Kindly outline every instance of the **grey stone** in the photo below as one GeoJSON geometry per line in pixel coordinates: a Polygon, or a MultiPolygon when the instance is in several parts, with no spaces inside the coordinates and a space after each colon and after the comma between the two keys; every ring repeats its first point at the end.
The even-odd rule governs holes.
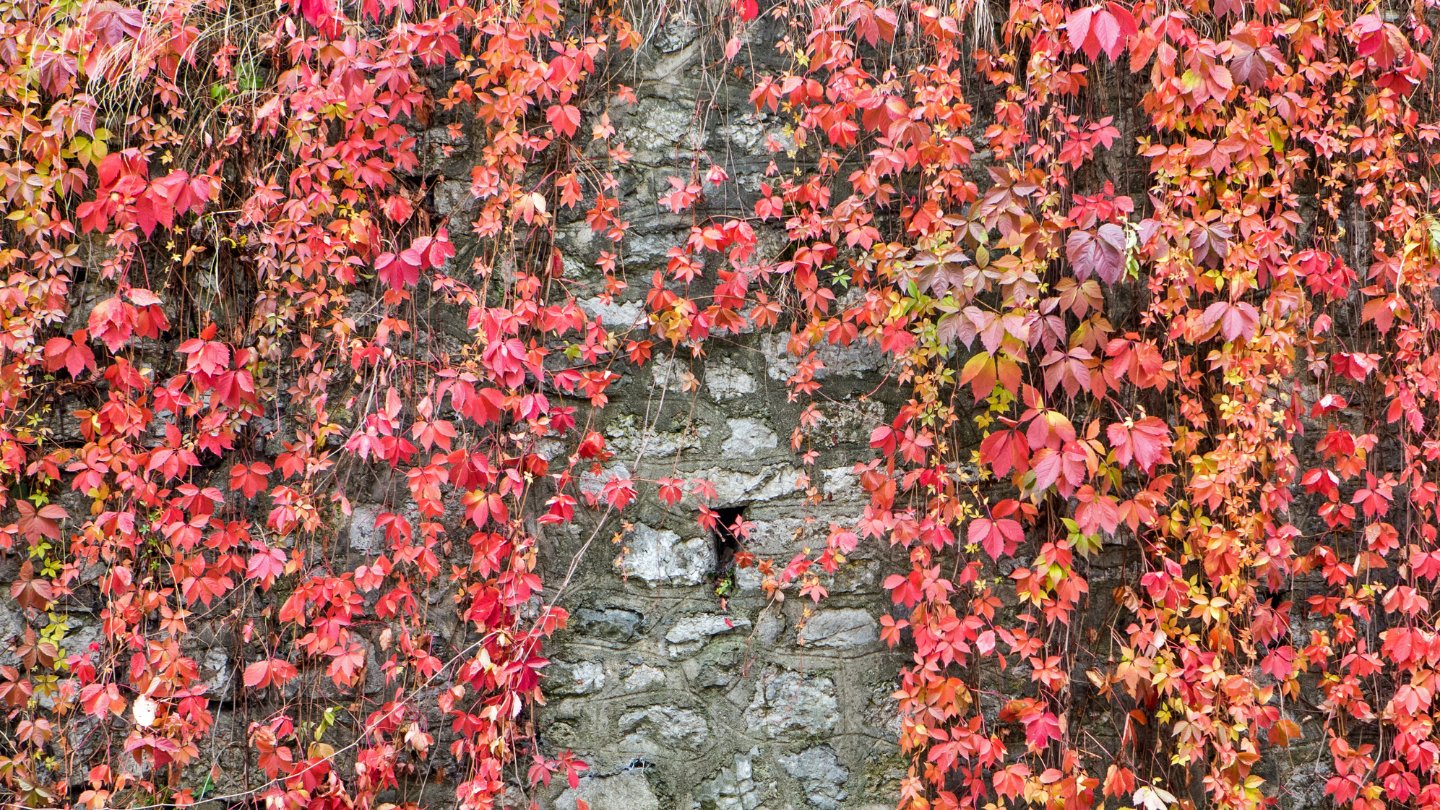
{"type": "Polygon", "coordinates": [[[692,710],[674,706],[652,706],[622,714],[618,723],[620,731],[626,735],[625,744],[632,749],[643,750],[656,754],[662,754],[677,747],[689,750],[698,750],[704,747],[710,737],[708,724],[702,715],[692,710]]]}
{"type": "Polygon", "coordinates": [[[884,406],[879,402],[867,399],[826,403],[819,405],[819,419],[816,429],[809,434],[813,437],[830,437],[832,444],[849,443],[868,443],[870,432],[875,425],[888,420],[884,406]]]}
{"type": "Polygon", "coordinates": [[[581,662],[555,662],[547,672],[545,684],[546,692],[562,696],[592,694],[603,690],[606,680],[604,668],[600,663],[591,661],[581,662]]]}
{"type": "Polygon", "coordinates": [[[666,679],[665,673],[661,670],[650,666],[642,665],[627,676],[623,684],[625,691],[632,693],[645,691],[665,683],[666,679]]]}
{"type": "Polygon", "coordinates": [[[706,388],[711,397],[718,401],[729,401],[753,395],[757,390],[757,384],[754,377],[727,362],[715,362],[707,365],[703,373],[706,388]]]}
{"type": "Polygon", "coordinates": [[[580,632],[591,637],[612,641],[629,641],[638,638],[642,615],[634,611],[616,608],[581,608],[575,614],[575,623],[580,632]]]}
{"type": "Polygon", "coordinates": [[[554,439],[542,439],[535,444],[535,451],[537,455],[549,461],[566,456],[570,451],[570,446],[565,442],[554,439]]]}
{"type": "Polygon", "coordinates": [[[581,221],[560,227],[557,231],[557,242],[565,247],[566,251],[562,259],[567,276],[576,278],[588,275],[588,271],[592,268],[592,263],[583,257],[591,253],[596,236],[587,223],[581,221]]]}
{"type": "Polygon", "coordinates": [[[697,449],[701,446],[701,442],[710,435],[711,429],[707,423],[697,421],[675,431],[663,432],[640,426],[636,417],[630,413],[615,418],[605,431],[611,450],[619,457],[632,459],[659,458],[672,456],[678,452],[697,449]]]}
{"type": "Polygon", "coordinates": [[[736,456],[749,456],[778,447],[779,441],[775,432],[764,421],[749,418],[728,419],[730,435],[722,445],[722,451],[727,457],[736,456]]]}
{"type": "Polygon", "coordinates": [[[750,727],[771,738],[794,735],[811,736],[828,733],[834,729],[838,719],[835,686],[830,678],[818,675],[809,675],[787,670],[776,671],[758,687],[752,700],[745,712],[745,717],[750,727]]]}
{"type": "Polygon", "coordinates": [[[442,216],[454,218],[473,218],[474,213],[478,211],[479,202],[472,192],[469,182],[447,180],[438,184],[434,190],[434,204],[436,213],[442,216]]]}
{"type": "Polygon", "coordinates": [[[754,781],[752,759],[760,755],[758,749],[753,749],[747,754],[736,753],[732,765],[724,767],[712,777],[701,784],[695,794],[701,810],[755,810],[763,805],[763,796],[754,781]]]}
{"type": "Polygon", "coordinates": [[[713,468],[697,471],[693,477],[704,479],[714,485],[717,504],[749,503],[772,500],[791,494],[799,490],[803,475],[800,470],[788,464],[766,466],[758,470],[740,470],[713,468]]]}
{"type": "Polygon", "coordinates": [[[705,615],[685,618],[676,623],[665,636],[668,656],[673,659],[691,655],[699,651],[714,637],[750,628],[752,622],[741,617],[732,617],[720,615],[705,615]]]}
{"type": "Polygon", "coordinates": [[[714,543],[709,537],[682,540],[678,534],[669,530],[657,529],[642,523],[636,525],[626,541],[627,551],[617,561],[617,567],[623,575],[641,579],[650,584],[695,585],[705,581],[714,570],[716,563],[714,543]]]}
{"type": "MultiPolygon", "coordinates": [[[[694,689],[722,688],[734,685],[744,675],[743,650],[738,643],[710,645],[693,658],[685,661],[681,665],[688,686],[694,689]]],[[[672,658],[677,658],[703,646],[701,641],[687,647],[673,647],[670,651],[672,658]]]]}
{"type": "Polygon", "coordinates": [[[605,504],[604,489],[611,480],[622,480],[631,478],[631,472],[625,464],[617,462],[596,472],[587,469],[580,474],[578,486],[582,494],[588,498],[595,498],[600,504],[605,504]]]}
{"type": "Polygon", "coordinates": [[[717,614],[707,614],[684,618],[679,621],[666,633],[665,640],[671,644],[684,644],[707,639],[711,637],[751,627],[751,621],[742,617],[733,617],[717,614]]]}
{"type": "Polygon", "coordinates": [[[659,810],[660,804],[643,771],[628,770],[611,776],[581,778],[577,788],[565,790],[557,799],[555,805],[556,810],[577,810],[577,799],[584,800],[592,810],[659,810]]]}
{"type": "Polygon", "coordinates": [[[469,145],[469,140],[463,131],[452,131],[447,127],[435,127],[424,132],[421,138],[421,153],[422,167],[427,173],[456,177],[468,176],[469,162],[466,158],[466,151],[469,145]]]}
{"type": "MultiPolygon", "coordinates": [[[[634,232],[626,239],[627,264],[633,267],[664,267],[668,261],[668,252],[675,244],[674,234],[669,228],[657,233],[646,234],[634,232]]],[[[657,181],[656,188],[662,185],[669,186],[664,181],[657,181]]],[[[666,172],[667,176],[674,173],[666,172]]]]}
{"type": "Polygon", "coordinates": [[[68,653],[73,652],[85,652],[89,650],[92,644],[103,644],[105,639],[101,622],[95,616],[76,612],[65,617],[66,629],[65,639],[62,649],[68,653]]]}
{"type": "Polygon", "coordinates": [[[600,297],[592,297],[578,301],[579,307],[588,314],[602,321],[605,326],[613,329],[642,328],[649,322],[643,304],[636,301],[623,302],[612,299],[608,301],[600,297]]]}
{"type": "Polygon", "coordinates": [[[765,610],[757,621],[756,635],[760,642],[767,644],[772,644],[776,642],[787,625],[784,614],[777,610],[765,610]]]}
{"type": "Polygon", "coordinates": [[[748,593],[759,592],[763,583],[763,578],[757,568],[753,566],[748,568],[736,568],[732,574],[737,590],[748,593]]]}
{"type": "Polygon", "coordinates": [[[0,662],[13,663],[18,659],[15,654],[16,643],[25,631],[26,623],[23,613],[14,603],[11,599],[0,600],[0,662]]]}
{"type": "MultiPolygon", "coordinates": [[[[777,128],[768,132],[761,115],[748,110],[719,126],[718,131],[735,149],[756,155],[765,150],[766,134],[781,136],[782,130],[777,128]]],[[[781,142],[787,142],[792,149],[795,145],[793,139],[784,138],[781,142]]]]}
{"type": "Polygon", "coordinates": [[[759,554],[775,556],[793,554],[808,546],[812,548],[823,547],[825,541],[824,526],[814,523],[807,523],[803,518],[793,517],[782,517],[771,519],[758,519],[750,521],[750,531],[746,541],[747,548],[759,554]]]}
{"type": "Polygon", "coordinates": [[[860,485],[858,476],[852,467],[829,468],[821,470],[821,489],[827,497],[839,501],[860,501],[865,499],[865,493],[860,485]]]}
{"type": "Polygon", "coordinates": [[[381,506],[372,504],[361,504],[353,507],[349,522],[348,537],[350,550],[367,555],[376,554],[384,550],[386,544],[383,531],[376,528],[376,520],[384,510],[381,506]]]}
{"type": "Polygon", "coordinates": [[[692,11],[687,7],[682,7],[684,10],[670,18],[665,25],[660,28],[654,42],[655,48],[662,53],[672,53],[681,49],[693,42],[698,36],[701,29],[695,19],[692,11]]]}
{"type": "MultiPolygon", "coordinates": [[[[835,376],[859,376],[873,372],[881,368],[884,358],[877,347],[864,341],[858,341],[848,346],[823,344],[815,350],[822,367],[814,371],[814,378],[820,380],[835,376]]],[[[762,349],[767,359],[768,375],[774,380],[785,381],[795,374],[799,367],[799,359],[791,354],[788,348],[788,336],[781,334],[767,334],[762,339],[762,349]]]]}
{"type": "Polygon", "coordinates": [[[205,650],[202,660],[200,661],[202,678],[207,686],[207,694],[212,698],[223,698],[228,697],[233,675],[229,656],[224,649],[218,646],[214,646],[205,650]]]}
{"type": "Polygon", "coordinates": [[[801,784],[809,804],[821,810],[836,810],[849,795],[843,788],[850,774],[840,763],[833,749],[825,744],[780,759],[781,767],[801,784]]]}
{"type": "Polygon", "coordinates": [[[868,646],[878,641],[878,626],[875,618],[865,611],[851,608],[820,611],[808,619],[799,632],[798,637],[802,645],[841,649],[850,649],[868,646]]]}
{"type": "Polygon", "coordinates": [[[651,378],[656,388],[671,394],[678,394],[693,390],[700,381],[688,367],[672,357],[655,357],[650,364],[651,378]]]}
{"type": "Polygon", "coordinates": [[[702,134],[699,130],[693,105],[678,105],[669,100],[643,98],[632,116],[617,122],[621,128],[622,137],[633,150],[635,162],[647,165],[669,165],[674,158],[688,159],[699,145],[702,134]]]}
{"type": "Polygon", "coordinates": [[[1299,761],[1294,765],[1282,764],[1281,782],[1285,796],[1289,797],[1294,802],[1290,806],[1298,808],[1317,808],[1330,806],[1324,789],[1331,772],[1323,758],[1323,754],[1317,751],[1308,761],[1299,761]]]}
{"type": "MultiPolygon", "coordinates": [[[[373,695],[379,692],[385,685],[385,674],[381,666],[367,665],[363,671],[363,681],[360,686],[367,695],[373,695]]],[[[382,661],[384,657],[377,657],[378,650],[375,644],[363,638],[361,644],[365,647],[366,661],[371,662],[382,661]]]]}

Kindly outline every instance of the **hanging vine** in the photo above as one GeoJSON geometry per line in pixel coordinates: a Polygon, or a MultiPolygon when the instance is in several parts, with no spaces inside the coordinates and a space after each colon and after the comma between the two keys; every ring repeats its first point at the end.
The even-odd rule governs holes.
{"type": "MultiPolygon", "coordinates": [[[[0,482],[0,553],[27,624],[0,676],[0,792],[19,806],[170,807],[216,798],[312,808],[370,807],[429,763],[440,740],[462,767],[458,806],[492,808],[509,786],[583,774],[581,757],[536,746],[528,710],[542,697],[545,642],[568,618],[538,577],[538,532],[587,511],[603,522],[645,497],[695,507],[702,524],[715,521],[708,482],[606,473],[611,451],[593,425],[612,385],[664,350],[702,356],[714,340],[752,329],[788,331],[792,399],[814,403],[824,346],[863,345],[894,360],[906,403],[873,429],[856,474],[869,504],[813,553],[755,564],[767,591],[824,599],[828,580],[862,542],[900,548],[909,566],[888,576],[883,638],[908,656],[896,693],[908,773],[897,798],[902,808],[1266,806],[1282,801],[1267,762],[1299,738],[1324,741],[1329,801],[1354,808],[1440,806],[1436,613],[1440,309],[1433,3],[1196,1],[963,3],[733,0],[717,18],[717,82],[744,82],[756,112],[783,123],[752,210],[723,212],[698,205],[728,169],[695,161],[651,202],[694,222],[660,267],[629,268],[620,178],[631,157],[608,112],[637,102],[617,67],[648,43],[625,4],[528,0],[259,3],[5,0],[0,6],[0,482]],[[230,696],[213,694],[180,642],[202,623],[222,626],[236,655],[249,779],[243,793],[218,797],[192,778],[230,696]],[[481,145],[470,179],[473,219],[447,223],[430,208],[417,131],[436,121],[481,145]],[[607,300],[644,300],[649,334],[614,329],[575,304],[556,232],[573,215],[594,232],[607,300]],[[391,487],[373,526],[381,544],[351,569],[330,548],[360,481],[391,487]],[[101,639],[72,650],[65,610],[96,592],[101,639]],[[1122,557],[1127,580],[1110,593],[1091,590],[1102,555],[1122,557]],[[751,69],[751,49],[778,51],[787,70],[751,69]],[[453,611],[464,632],[439,639],[434,610],[453,611]],[[442,334],[439,312],[464,322],[464,339],[442,334]]],[[[792,445],[808,465],[812,405],[792,445]]]]}

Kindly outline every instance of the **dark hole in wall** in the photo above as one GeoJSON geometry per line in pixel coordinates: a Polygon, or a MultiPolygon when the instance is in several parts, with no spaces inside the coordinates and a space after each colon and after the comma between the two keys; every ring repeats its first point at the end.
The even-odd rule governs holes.
{"type": "Polygon", "coordinates": [[[715,564],[714,575],[718,593],[723,596],[733,589],[733,573],[735,556],[741,549],[741,541],[734,528],[744,519],[748,504],[722,507],[714,509],[717,519],[712,534],[715,545],[715,564]]]}

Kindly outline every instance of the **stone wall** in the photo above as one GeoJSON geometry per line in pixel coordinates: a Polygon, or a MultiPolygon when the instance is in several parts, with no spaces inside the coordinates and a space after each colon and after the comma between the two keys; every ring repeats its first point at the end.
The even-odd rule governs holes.
{"type": "MultiPolygon", "coordinates": [[[[848,562],[820,605],[794,595],[780,602],[762,594],[755,570],[736,569],[730,559],[737,538],[699,527],[690,501],[670,508],[652,497],[636,504],[620,519],[577,523],[545,535],[547,595],[571,611],[572,623],[549,648],[548,702],[537,719],[542,745],[552,753],[569,748],[592,766],[577,790],[558,784],[539,798],[543,807],[573,810],[581,799],[597,810],[893,807],[904,765],[897,748],[898,719],[891,695],[901,658],[879,641],[877,616],[888,604],[880,586],[888,562],[869,545],[848,562]]],[[[660,354],[645,371],[612,389],[610,405],[594,419],[615,455],[607,474],[708,479],[716,488],[715,508],[750,525],[744,548],[784,563],[800,550],[822,546],[831,522],[852,521],[864,503],[852,467],[870,456],[868,430],[895,410],[878,353],[840,349],[823,356],[820,438],[818,462],[805,467],[789,442],[802,406],[788,401],[785,380],[796,370],[783,334],[753,334],[715,343],[705,358],[660,354]]],[[[619,300],[600,300],[601,276],[589,270],[602,247],[582,221],[563,229],[566,276],[582,306],[612,326],[633,326],[639,337],[647,331],[642,300],[650,275],[688,232],[692,217],[672,215],[654,202],[673,176],[685,177],[697,155],[702,172],[712,160],[730,175],[728,184],[708,188],[700,213],[749,213],[767,163],[766,138],[787,142],[782,120],[754,113],[743,82],[715,85],[721,40],[694,16],[671,16],[658,25],[623,80],[635,88],[639,104],[608,107],[619,140],[635,155],[620,177],[625,196],[621,216],[632,224],[622,255],[633,287],[619,300]]],[[[463,216],[467,174],[464,159],[451,154],[443,166],[455,173],[436,196],[443,213],[463,216]]],[[[774,32],[760,30],[755,42],[774,42],[774,32]]]]}
{"type": "MultiPolygon", "coordinates": [[[[890,806],[903,765],[897,761],[895,708],[890,698],[899,659],[879,642],[877,613],[885,604],[879,584],[885,563],[864,549],[846,565],[827,599],[818,606],[796,596],[774,602],[761,592],[756,572],[727,565],[728,536],[699,528],[691,510],[644,501],[624,526],[605,524],[547,536],[548,583],[563,583],[571,560],[582,553],[575,573],[558,598],[573,613],[573,626],[550,647],[553,663],[539,726],[546,746],[573,749],[592,764],[594,776],[555,799],[555,807],[572,808],[577,794],[599,810],[624,807],[745,808],[890,806]]],[[[864,396],[868,364],[826,379],[838,399],[823,410],[833,444],[825,449],[810,482],[787,443],[799,409],[785,400],[785,358],[774,341],[759,337],[693,365],[677,360],[656,362],[649,378],[630,381],[605,413],[604,433],[626,460],[613,462],[639,478],[700,476],[714,482],[722,515],[741,515],[752,527],[743,545],[757,554],[786,561],[797,551],[822,544],[831,521],[855,516],[861,507],[851,467],[865,452],[867,415],[885,406],[864,396]]]]}

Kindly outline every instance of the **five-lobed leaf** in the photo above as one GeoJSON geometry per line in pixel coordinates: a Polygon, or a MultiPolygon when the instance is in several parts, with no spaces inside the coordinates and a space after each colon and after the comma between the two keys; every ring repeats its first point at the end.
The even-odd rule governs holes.
{"type": "Polygon", "coordinates": [[[1124,229],[1115,223],[1105,223],[1093,231],[1079,230],[1072,231],[1066,242],[1066,256],[1074,271],[1076,278],[1083,281],[1094,275],[1107,284],[1114,284],[1121,279],[1125,272],[1127,239],[1124,229]]]}

